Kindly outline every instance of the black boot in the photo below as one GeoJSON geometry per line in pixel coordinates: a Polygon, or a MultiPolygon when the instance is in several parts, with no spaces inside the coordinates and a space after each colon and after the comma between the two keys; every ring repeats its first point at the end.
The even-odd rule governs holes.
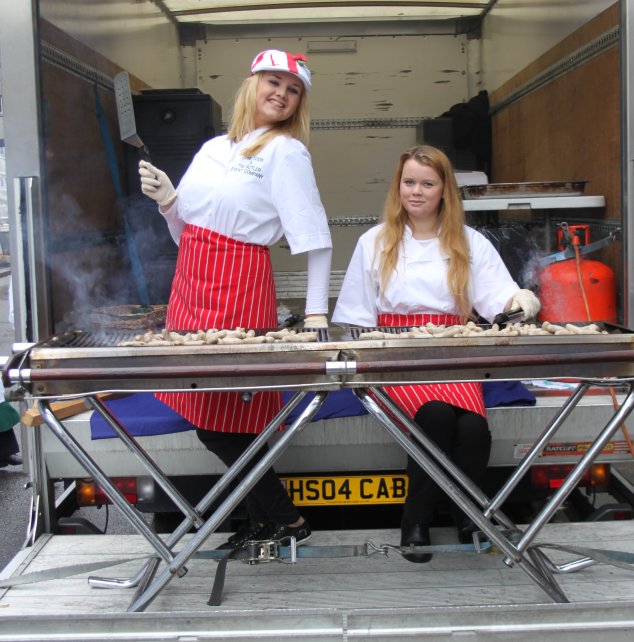
{"type": "Polygon", "coordinates": [[[478,526],[456,505],[452,504],[450,511],[453,522],[457,530],[458,539],[461,544],[468,544],[473,543],[473,533],[480,530],[478,526]]]}
{"type": "Polygon", "coordinates": [[[3,458],[0,462],[0,469],[8,466],[18,466],[23,465],[23,460],[22,456],[18,453],[14,453],[3,458]]]}
{"type": "MultiPolygon", "coordinates": [[[[431,543],[429,527],[418,524],[408,526],[403,526],[401,530],[401,547],[418,546],[430,546],[431,543]]],[[[432,553],[424,553],[413,552],[403,554],[404,558],[411,562],[418,563],[428,563],[432,558],[432,553]]]]}
{"type": "Polygon", "coordinates": [[[473,534],[481,529],[470,519],[465,516],[459,525],[457,525],[458,539],[461,544],[469,544],[473,543],[473,534]]]}

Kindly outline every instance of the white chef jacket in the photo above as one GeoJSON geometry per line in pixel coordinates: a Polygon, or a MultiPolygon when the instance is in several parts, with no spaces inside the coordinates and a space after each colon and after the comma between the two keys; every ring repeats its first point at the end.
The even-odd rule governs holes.
{"type": "MultiPolygon", "coordinates": [[[[381,293],[379,287],[379,266],[378,259],[382,246],[378,247],[375,259],[375,240],[382,224],[369,230],[360,237],[347,270],[332,318],[334,323],[373,327],[378,326],[378,316],[383,313],[408,314],[442,313],[460,315],[459,310],[447,284],[448,256],[442,252],[438,239],[420,240],[414,239],[410,228],[406,226],[395,272],[388,282],[385,292],[381,293]]],[[[469,285],[469,295],[473,306],[481,316],[490,321],[501,312],[512,295],[520,288],[512,278],[497,251],[488,239],[474,229],[465,226],[471,257],[471,277],[469,285]]]]}
{"type": "Polygon", "coordinates": [[[317,188],[309,152],[300,141],[284,135],[275,136],[256,156],[245,158],[241,151],[251,145],[266,129],[259,129],[249,133],[240,143],[232,143],[225,134],[207,142],[196,155],[177,188],[177,200],[163,214],[167,221],[170,232],[176,244],[186,223],[212,230],[239,241],[265,246],[272,246],[285,234],[292,254],[333,247],[326,215],[317,188]]]}

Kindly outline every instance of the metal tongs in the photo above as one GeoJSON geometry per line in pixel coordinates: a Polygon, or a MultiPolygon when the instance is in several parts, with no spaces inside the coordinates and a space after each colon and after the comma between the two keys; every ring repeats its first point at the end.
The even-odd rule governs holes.
{"type": "Polygon", "coordinates": [[[522,320],[522,317],[525,311],[521,308],[515,308],[506,312],[502,312],[495,316],[493,320],[492,325],[496,324],[502,329],[510,323],[515,323],[522,320]]]}

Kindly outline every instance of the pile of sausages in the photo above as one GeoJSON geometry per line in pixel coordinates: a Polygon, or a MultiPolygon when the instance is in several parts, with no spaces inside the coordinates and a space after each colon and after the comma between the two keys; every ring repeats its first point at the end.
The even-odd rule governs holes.
{"type": "Polygon", "coordinates": [[[211,329],[194,332],[180,333],[163,329],[161,333],[155,333],[150,331],[135,336],[133,341],[123,341],[115,344],[120,347],[147,346],[189,346],[245,344],[286,343],[297,343],[316,342],[318,338],[318,332],[297,332],[287,328],[277,331],[270,331],[258,336],[254,330],[247,330],[239,327],[234,330],[221,330],[211,329]]]}
{"type": "MultiPolygon", "coordinates": [[[[393,332],[374,330],[359,333],[359,340],[375,340],[412,338],[417,339],[501,336],[502,337],[527,336],[573,335],[609,334],[596,324],[580,325],[571,324],[559,325],[545,321],[540,326],[536,324],[512,323],[502,328],[497,324],[493,324],[489,329],[469,321],[466,325],[438,325],[430,323],[401,332],[393,332]]],[[[118,347],[149,346],[182,346],[294,343],[309,343],[318,341],[318,332],[299,332],[286,328],[257,335],[255,331],[237,327],[235,330],[221,330],[213,329],[182,333],[163,329],[160,333],[149,331],[135,336],[133,340],[116,343],[118,347]]]]}
{"type": "Polygon", "coordinates": [[[365,340],[390,339],[399,339],[406,338],[423,339],[453,337],[516,336],[533,336],[595,334],[609,334],[595,324],[582,325],[578,326],[573,324],[557,325],[545,321],[539,326],[535,324],[512,323],[502,328],[497,324],[493,324],[489,329],[469,321],[466,325],[437,325],[430,322],[420,327],[414,327],[405,332],[394,333],[375,330],[361,333],[358,339],[365,340]]]}

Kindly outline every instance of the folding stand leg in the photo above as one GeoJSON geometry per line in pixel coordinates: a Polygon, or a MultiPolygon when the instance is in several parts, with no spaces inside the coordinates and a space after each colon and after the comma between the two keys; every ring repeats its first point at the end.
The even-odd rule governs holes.
{"type": "MultiPolygon", "coordinates": [[[[369,411],[395,440],[421,467],[458,505],[504,554],[511,558],[555,602],[568,602],[567,598],[556,585],[549,581],[549,577],[533,564],[479,511],[473,501],[468,497],[421,447],[408,438],[399,427],[395,425],[384,411],[365,389],[355,389],[355,394],[369,411]]],[[[382,399],[391,412],[398,410],[386,394],[387,399],[382,399]]],[[[473,486],[472,482],[464,476],[467,487],[473,486]]],[[[372,392],[378,396],[380,390],[372,388],[372,392]]]]}
{"type": "Polygon", "coordinates": [[[552,565],[549,559],[538,547],[530,547],[527,552],[536,568],[539,569],[540,573],[544,580],[544,582],[548,583],[554,591],[558,591],[565,598],[565,602],[569,602],[568,601],[554,576],[552,572],[552,565]]]}
{"type": "Polygon", "coordinates": [[[143,611],[206,540],[247,494],[265,473],[288,447],[294,438],[319,410],[327,396],[328,392],[318,392],[293,424],[285,430],[279,440],[271,446],[269,451],[250,471],[209,518],[201,528],[176,556],[168,566],[154,581],[141,596],[132,603],[127,611],[134,612],[143,611]]]}
{"type": "MultiPolygon", "coordinates": [[[[480,506],[484,507],[488,505],[489,499],[464,473],[461,469],[457,467],[437,445],[423,433],[418,425],[397,406],[383,389],[374,387],[370,389],[373,395],[378,399],[388,408],[390,413],[401,423],[432,457],[434,461],[452,477],[480,506]]],[[[512,521],[499,510],[493,516],[504,528],[517,529],[512,521]]],[[[492,519],[488,515],[486,519],[492,519]]]]}
{"type": "MultiPolygon", "coordinates": [[[[611,438],[627,418],[634,407],[634,381],[628,381],[629,390],[622,405],[615,413],[584,455],[570,472],[563,483],[547,502],[526,530],[517,546],[519,551],[525,551],[541,529],[552,517],[559,507],[575,487],[611,438]]],[[[604,380],[602,385],[607,385],[604,380]]]]}
{"type": "Polygon", "coordinates": [[[163,542],[146,524],[134,508],[96,463],[59,421],[53,413],[47,400],[40,400],[38,404],[43,418],[48,426],[66,448],[92,477],[96,480],[108,497],[121,511],[129,522],[150,544],[162,559],[169,563],[174,559],[171,552],[163,542]]]}
{"type": "Polygon", "coordinates": [[[145,468],[165,492],[168,497],[187,518],[190,523],[198,529],[204,521],[200,515],[175,487],[146,452],[133,437],[118,421],[103,402],[97,397],[90,395],[86,399],[93,409],[98,412],[115,432],[128,449],[145,468]]]}
{"type": "MultiPolygon", "coordinates": [[[[286,419],[291,412],[298,406],[308,393],[307,391],[299,391],[293,396],[267,426],[199,502],[195,509],[198,514],[204,514],[228,487],[229,485],[286,419]]],[[[88,578],[88,582],[91,586],[101,588],[127,588],[139,586],[139,592],[142,593],[157,569],[161,559],[154,557],[149,559],[133,577],[125,579],[92,576],[88,578]]],[[[171,549],[184,535],[188,533],[192,524],[190,519],[185,519],[165,540],[166,545],[171,549]]]]}
{"type": "Polygon", "coordinates": [[[537,457],[541,455],[545,447],[549,443],[582,398],[590,388],[590,384],[586,382],[581,382],[573,393],[561,407],[549,424],[523,458],[510,476],[496,494],[488,503],[484,512],[485,516],[489,517],[501,506],[524,476],[537,457]]]}

